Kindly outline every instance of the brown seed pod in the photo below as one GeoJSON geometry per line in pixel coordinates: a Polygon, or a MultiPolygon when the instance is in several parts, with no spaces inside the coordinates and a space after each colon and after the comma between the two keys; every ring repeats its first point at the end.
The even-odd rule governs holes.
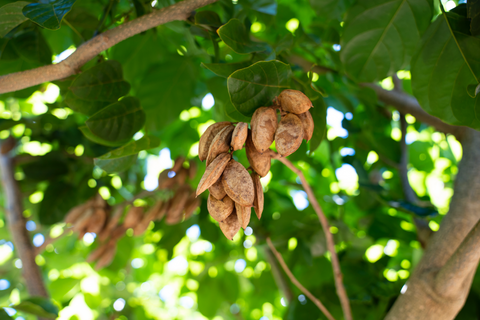
{"type": "Polygon", "coordinates": [[[190,218],[198,207],[199,207],[201,203],[201,199],[196,197],[194,193],[191,193],[185,205],[184,212],[184,219],[186,220],[190,218]]]}
{"type": "Polygon", "coordinates": [[[288,113],[283,116],[280,122],[275,135],[276,147],[279,154],[283,156],[287,156],[291,154],[297,150],[301,145],[304,134],[302,123],[298,116],[292,113],[288,113]]]}
{"type": "Polygon", "coordinates": [[[218,200],[219,200],[223,199],[226,195],[225,189],[224,189],[222,181],[222,177],[220,175],[220,178],[208,189],[211,195],[217,199],[218,200]]]}
{"type": "Polygon", "coordinates": [[[166,169],[160,173],[158,181],[158,189],[162,190],[165,189],[169,189],[173,187],[176,181],[175,177],[170,169],[166,169]]]}
{"type": "Polygon", "coordinates": [[[235,209],[230,216],[222,222],[219,222],[219,224],[220,228],[223,233],[229,240],[233,240],[234,236],[237,234],[241,227],[240,223],[239,223],[237,215],[235,211],[235,209]]]}
{"type": "Polygon", "coordinates": [[[305,113],[307,111],[312,107],[312,103],[306,95],[300,91],[290,89],[286,89],[281,92],[277,99],[283,111],[292,113],[297,114],[305,113]]]}
{"type": "Polygon", "coordinates": [[[189,161],[190,166],[188,170],[189,174],[189,179],[192,180],[194,179],[197,173],[198,167],[197,162],[193,159],[189,161]]]}
{"type": "Polygon", "coordinates": [[[126,227],[123,225],[118,225],[112,232],[110,236],[110,239],[115,241],[119,239],[124,235],[128,228],[124,228],[126,227]]]}
{"type": "Polygon", "coordinates": [[[262,153],[269,149],[273,142],[275,133],[277,126],[277,115],[275,109],[268,107],[259,107],[254,113],[251,120],[252,138],[254,144],[257,150],[262,153]]]}
{"type": "Polygon", "coordinates": [[[83,235],[86,231],[85,230],[88,226],[90,222],[90,220],[94,212],[94,208],[92,207],[88,207],[83,214],[73,225],[72,230],[75,232],[83,233],[83,235]]]}
{"type": "Polygon", "coordinates": [[[173,167],[169,170],[176,172],[174,173],[178,173],[179,170],[183,168],[183,163],[185,162],[185,158],[184,156],[180,156],[175,159],[173,167]]]}
{"type": "Polygon", "coordinates": [[[232,133],[235,128],[232,124],[222,129],[213,140],[210,147],[207,158],[206,165],[208,166],[219,154],[230,151],[230,144],[232,137],[232,133]]]}
{"type": "Polygon", "coordinates": [[[302,124],[304,131],[303,140],[304,138],[307,142],[308,141],[312,138],[314,130],[314,123],[313,118],[310,112],[306,111],[307,112],[298,115],[302,123],[302,124]]]}
{"type": "Polygon", "coordinates": [[[234,203],[230,197],[226,196],[222,200],[218,200],[210,194],[208,198],[207,205],[208,210],[210,214],[215,220],[220,222],[225,220],[229,215],[231,215],[234,208],[234,203]]]}
{"type": "Polygon", "coordinates": [[[258,152],[253,143],[252,139],[252,135],[249,131],[248,137],[246,143],[246,152],[247,158],[252,168],[259,174],[263,177],[267,175],[270,169],[271,165],[271,157],[267,152],[263,153],[258,152]]]}
{"type": "Polygon", "coordinates": [[[196,196],[202,193],[216,182],[222,174],[225,168],[231,159],[231,155],[228,153],[222,153],[207,167],[198,185],[196,192],[196,196]]]}
{"type": "Polygon", "coordinates": [[[143,216],[143,208],[141,207],[136,207],[132,205],[128,211],[123,223],[123,226],[127,229],[135,227],[142,220],[143,216]]]}
{"type": "Polygon", "coordinates": [[[75,224],[77,220],[79,220],[84,213],[86,211],[90,204],[88,202],[83,204],[82,204],[75,207],[70,210],[67,214],[64,219],[64,222],[68,224],[75,224]]]}
{"type": "Polygon", "coordinates": [[[200,139],[199,144],[198,156],[201,161],[203,161],[207,159],[208,153],[212,142],[215,137],[221,130],[227,126],[231,125],[231,122],[220,122],[213,124],[207,128],[207,129],[202,135],[200,139]]]}
{"type": "Polygon", "coordinates": [[[103,244],[90,253],[86,260],[86,262],[91,263],[94,261],[95,261],[104,254],[108,247],[108,245],[107,244],[103,244]]]}
{"type": "Polygon", "coordinates": [[[250,221],[251,215],[251,208],[242,206],[237,203],[235,203],[235,207],[237,215],[237,217],[242,228],[245,230],[248,225],[250,221]]]}
{"type": "Polygon", "coordinates": [[[144,233],[147,229],[150,224],[151,221],[155,220],[157,216],[159,211],[163,205],[163,201],[159,201],[153,205],[146,213],[143,217],[141,221],[133,228],[134,234],[136,236],[138,236],[144,233]]]}
{"type": "Polygon", "coordinates": [[[172,224],[177,223],[181,221],[183,217],[183,212],[186,203],[191,192],[191,188],[187,185],[182,185],[178,190],[174,196],[171,200],[169,209],[166,214],[165,222],[168,224],[172,224]]]}
{"type": "Polygon", "coordinates": [[[95,266],[95,269],[98,270],[102,269],[102,268],[107,266],[110,265],[113,260],[115,256],[117,246],[116,241],[110,240],[107,245],[107,247],[103,254],[98,261],[95,266]]]}
{"type": "Polygon", "coordinates": [[[243,165],[232,159],[225,168],[222,177],[222,182],[225,190],[228,196],[233,200],[243,206],[250,207],[253,205],[254,199],[254,187],[253,182],[248,172],[243,165]]]}
{"type": "Polygon", "coordinates": [[[239,122],[236,126],[232,134],[231,145],[234,151],[242,149],[245,142],[247,138],[248,130],[248,123],[243,122],[239,122]]]}
{"type": "Polygon", "coordinates": [[[264,204],[264,198],[263,189],[261,184],[259,175],[257,173],[253,172],[252,172],[251,176],[255,187],[255,192],[254,209],[258,219],[262,219],[261,218],[263,212],[264,204]]]}
{"type": "Polygon", "coordinates": [[[86,229],[87,232],[91,232],[96,234],[100,233],[103,229],[107,220],[108,215],[107,215],[106,211],[102,208],[96,208],[94,212],[86,229]]]}
{"type": "Polygon", "coordinates": [[[168,202],[162,202],[162,206],[160,208],[157,213],[157,217],[156,215],[155,220],[160,221],[165,215],[167,211],[168,207],[168,202]]]}
{"type": "Polygon", "coordinates": [[[108,207],[107,203],[106,202],[103,198],[98,192],[97,194],[93,199],[93,206],[95,206],[97,208],[104,208],[108,207]]]}
{"type": "Polygon", "coordinates": [[[174,182],[180,186],[184,185],[187,177],[189,173],[187,169],[183,167],[181,168],[180,168],[173,179],[176,181],[174,182]]]}
{"type": "Polygon", "coordinates": [[[113,214],[107,222],[105,227],[102,231],[98,236],[100,241],[105,241],[115,228],[118,224],[119,221],[123,214],[124,208],[126,208],[122,205],[115,207],[113,214]]]}

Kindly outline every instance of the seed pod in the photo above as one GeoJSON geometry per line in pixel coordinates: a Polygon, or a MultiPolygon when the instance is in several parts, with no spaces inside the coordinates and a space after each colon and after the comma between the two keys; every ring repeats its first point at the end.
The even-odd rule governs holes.
{"type": "Polygon", "coordinates": [[[234,203],[230,197],[226,196],[222,200],[218,200],[211,195],[209,195],[207,203],[207,207],[210,214],[215,220],[220,222],[225,220],[231,214],[234,209],[234,203]]]}
{"type": "Polygon", "coordinates": [[[314,123],[313,118],[310,112],[306,111],[307,112],[298,115],[302,123],[302,124],[304,131],[303,140],[304,138],[307,142],[308,141],[312,138],[314,130],[314,123]]]}
{"type": "Polygon", "coordinates": [[[243,122],[239,122],[236,126],[234,130],[232,135],[231,146],[232,147],[234,151],[242,149],[245,142],[247,138],[248,130],[248,123],[243,122]]]}
{"type": "Polygon", "coordinates": [[[248,225],[250,221],[251,215],[251,208],[242,206],[237,203],[235,203],[235,207],[237,215],[237,217],[242,228],[245,230],[248,225]]]}
{"type": "Polygon", "coordinates": [[[251,176],[255,187],[255,192],[254,209],[258,219],[260,219],[262,215],[264,207],[264,198],[263,189],[261,184],[259,175],[257,173],[253,172],[252,172],[251,176]]]}
{"type": "Polygon", "coordinates": [[[105,228],[102,231],[98,236],[100,241],[105,241],[115,228],[118,224],[119,221],[123,214],[124,208],[126,208],[122,205],[116,207],[111,217],[106,224],[105,228]]]}
{"type": "Polygon", "coordinates": [[[106,202],[99,193],[94,197],[93,202],[93,206],[97,207],[98,208],[105,208],[107,207],[107,203],[106,202]]]}
{"type": "Polygon", "coordinates": [[[231,158],[231,155],[228,153],[222,153],[207,167],[198,185],[196,192],[196,196],[202,193],[216,182],[222,174],[224,170],[231,158]]]}
{"type": "Polygon", "coordinates": [[[143,214],[143,208],[141,207],[136,207],[132,205],[127,213],[127,214],[124,220],[123,224],[126,229],[132,228],[138,224],[142,220],[143,214]]]}
{"type": "Polygon", "coordinates": [[[208,153],[212,142],[215,137],[221,130],[227,126],[231,125],[231,122],[220,122],[213,124],[207,128],[207,129],[202,135],[200,139],[199,144],[198,156],[201,161],[203,161],[207,159],[208,153]]]}
{"type": "Polygon", "coordinates": [[[100,258],[95,266],[95,269],[98,270],[102,269],[102,268],[107,266],[110,265],[113,260],[115,256],[117,246],[115,241],[111,240],[107,243],[107,248],[104,253],[100,258]]]}
{"type": "Polygon", "coordinates": [[[167,211],[168,207],[168,202],[162,202],[162,206],[160,208],[157,213],[157,217],[156,215],[155,220],[160,221],[165,215],[167,211]]]}
{"type": "Polygon", "coordinates": [[[233,240],[233,237],[237,234],[241,227],[240,223],[239,223],[237,215],[235,211],[235,209],[230,216],[222,222],[219,222],[219,224],[220,228],[223,233],[229,240],[233,240]]]}
{"type": "Polygon", "coordinates": [[[184,214],[185,217],[183,218],[186,220],[190,218],[198,207],[199,207],[201,203],[201,199],[196,197],[194,193],[191,193],[185,205],[184,214]]]}
{"type": "Polygon", "coordinates": [[[89,206],[90,205],[87,201],[87,203],[82,204],[75,207],[70,210],[67,214],[64,219],[65,224],[75,224],[81,217],[85,212],[89,206]]]}
{"type": "Polygon", "coordinates": [[[176,184],[180,186],[184,185],[187,177],[188,175],[188,169],[181,167],[179,170],[173,178],[174,179],[176,184]]]}
{"type": "Polygon", "coordinates": [[[159,201],[153,205],[146,213],[143,217],[141,221],[133,228],[134,234],[134,236],[138,236],[142,234],[147,230],[149,225],[151,221],[155,220],[156,217],[163,204],[163,202],[159,201]]]}
{"type": "Polygon", "coordinates": [[[124,235],[128,228],[127,228],[123,225],[118,225],[112,232],[110,238],[110,239],[115,241],[119,239],[124,235]]]}
{"type": "Polygon", "coordinates": [[[183,163],[185,162],[185,158],[184,156],[180,156],[176,158],[173,167],[169,170],[176,172],[174,173],[178,173],[180,169],[184,168],[183,167],[183,163]]]}
{"type": "Polygon", "coordinates": [[[273,142],[275,133],[277,126],[277,115],[275,109],[268,107],[259,107],[254,113],[252,117],[251,123],[252,133],[252,139],[255,146],[258,151],[262,153],[269,149],[273,142]]]}
{"type": "Polygon", "coordinates": [[[197,173],[198,167],[197,162],[193,159],[189,161],[190,166],[188,170],[189,172],[189,179],[192,180],[194,179],[197,173]]]}
{"type": "Polygon", "coordinates": [[[230,151],[230,143],[232,138],[232,134],[235,127],[232,125],[230,125],[221,130],[213,140],[209,149],[206,163],[207,167],[219,154],[230,151]]]}
{"type": "Polygon", "coordinates": [[[224,189],[222,181],[222,177],[220,175],[220,178],[208,189],[211,195],[217,199],[218,200],[219,200],[223,199],[226,195],[225,189],[224,189]]]}
{"type": "Polygon", "coordinates": [[[243,165],[232,159],[225,168],[224,172],[222,176],[222,182],[225,190],[228,196],[234,201],[238,203],[243,206],[250,207],[253,205],[254,199],[254,187],[253,182],[248,172],[243,165]]]}
{"type": "Polygon", "coordinates": [[[87,257],[86,262],[90,263],[97,260],[100,257],[104,254],[108,247],[107,244],[103,244],[90,253],[91,254],[87,257]]]}
{"type": "Polygon", "coordinates": [[[83,235],[86,231],[85,230],[89,224],[91,218],[94,211],[93,207],[88,207],[85,211],[83,215],[73,224],[72,230],[75,232],[83,233],[83,235]]]}
{"type": "Polygon", "coordinates": [[[289,113],[282,117],[280,122],[275,135],[276,147],[279,154],[285,157],[291,154],[297,150],[301,145],[304,134],[302,123],[298,116],[292,113],[289,113]]]}
{"type": "Polygon", "coordinates": [[[107,219],[107,215],[106,211],[102,208],[96,208],[93,215],[92,216],[86,229],[87,232],[91,232],[96,234],[100,233],[103,229],[105,225],[107,219]]]}
{"type": "Polygon", "coordinates": [[[190,194],[192,192],[190,187],[187,185],[183,185],[185,186],[180,187],[173,198],[171,200],[169,209],[166,214],[165,222],[168,224],[172,224],[177,223],[181,221],[183,217],[183,210],[190,194]]]}
{"type": "Polygon", "coordinates": [[[176,181],[172,171],[168,169],[163,171],[162,171],[159,176],[158,183],[158,189],[162,190],[165,189],[169,189],[173,187],[176,181]],[[171,178],[169,177],[172,176],[171,178]]]}
{"type": "Polygon", "coordinates": [[[299,114],[304,113],[312,107],[312,103],[307,96],[300,91],[291,89],[287,89],[282,91],[278,97],[278,101],[283,111],[290,112],[295,114],[299,114]]]}
{"type": "Polygon", "coordinates": [[[271,165],[271,157],[267,152],[263,153],[258,152],[253,143],[252,139],[252,135],[253,134],[249,133],[246,143],[246,152],[247,158],[252,168],[259,174],[263,177],[267,175],[270,169],[271,165]]]}

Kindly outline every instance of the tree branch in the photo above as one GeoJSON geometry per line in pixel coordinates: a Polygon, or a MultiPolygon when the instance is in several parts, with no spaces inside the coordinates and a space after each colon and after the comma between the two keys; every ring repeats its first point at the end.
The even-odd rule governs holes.
{"type": "Polygon", "coordinates": [[[278,288],[284,293],[286,299],[287,299],[288,303],[292,302],[294,298],[294,295],[284,276],[281,272],[277,263],[275,259],[275,256],[271,249],[265,248],[265,254],[267,258],[267,260],[271,266],[271,269],[273,277],[276,283],[278,288]]]}
{"type": "Polygon", "coordinates": [[[268,236],[266,240],[270,249],[273,253],[282,267],[285,272],[295,286],[311,300],[324,314],[329,320],[335,320],[335,319],[321,302],[297,280],[286,264],[281,254],[277,251],[270,238],[268,236]]]}
{"type": "Polygon", "coordinates": [[[19,90],[47,82],[62,79],[75,74],[79,72],[81,67],[90,60],[103,51],[128,38],[159,25],[176,20],[184,20],[188,18],[193,10],[197,9],[217,1],[218,0],[185,0],[168,7],[162,9],[140,17],[109,30],[95,37],[81,45],[77,49],[70,57],[59,63],[28,70],[5,75],[0,77],[0,94],[19,90]]]}
{"type": "MultiPolygon", "coordinates": [[[[29,295],[48,297],[47,293],[40,270],[35,261],[35,251],[26,228],[26,221],[23,215],[22,199],[17,182],[14,177],[14,170],[10,150],[3,150],[0,154],[0,169],[2,176],[2,184],[6,202],[6,218],[15,249],[22,263],[22,272],[29,295]]],[[[4,140],[2,147],[4,143],[9,143],[4,140]]]]}
{"type": "Polygon", "coordinates": [[[343,310],[344,316],[346,320],[353,320],[352,316],[348,296],[343,284],[343,277],[340,266],[334,243],[333,236],[330,231],[330,227],[327,219],[316,198],[312,189],[308,183],[302,171],[297,168],[287,159],[272,151],[270,151],[271,157],[280,161],[292,171],[297,174],[301,181],[304,189],[305,190],[312,205],[319,219],[326,237],[327,247],[331,255],[331,260],[334,273],[334,277],[337,293],[343,310]]]}

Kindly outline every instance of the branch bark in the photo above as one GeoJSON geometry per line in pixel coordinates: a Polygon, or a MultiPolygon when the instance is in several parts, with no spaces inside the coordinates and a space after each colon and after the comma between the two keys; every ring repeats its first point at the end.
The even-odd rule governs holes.
{"type": "Polygon", "coordinates": [[[299,282],[290,270],[284,260],[281,254],[277,251],[270,238],[268,237],[266,240],[268,245],[270,249],[273,253],[287,275],[294,285],[312,301],[324,314],[329,320],[335,320],[335,319],[326,308],[319,299],[318,299],[299,282]]]}
{"type": "Polygon", "coordinates": [[[331,260],[334,273],[334,278],[337,292],[342,308],[346,320],[351,320],[353,319],[347,293],[343,284],[343,277],[335,248],[333,236],[330,231],[330,227],[327,219],[317,200],[313,191],[306,179],[302,171],[297,168],[287,159],[272,151],[270,151],[271,157],[280,161],[291,170],[298,175],[312,205],[319,219],[326,237],[327,247],[331,255],[331,260]]]}
{"type": "Polygon", "coordinates": [[[128,38],[159,25],[176,20],[184,20],[188,18],[193,10],[197,9],[217,1],[218,0],[185,0],[168,7],[162,9],[140,17],[109,30],[95,37],[78,47],[76,51],[69,57],[62,62],[29,70],[5,75],[0,77],[0,94],[19,90],[47,82],[62,79],[75,74],[79,72],[81,67],[90,60],[103,51],[128,38]]]}
{"type": "Polygon", "coordinates": [[[14,168],[10,152],[10,150],[3,150],[0,154],[0,169],[2,177],[2,184],[6,202],[6,218],[11,236],[12,236],[14,247],[22,263],[22,272],[28,292],[32,296],[37,296],[48,297],[47,293],[40,270],[35,261],[35,251],[26,228],[26,221],[23,215],[22,199],[17,182],[14,177],[14,168]]]}

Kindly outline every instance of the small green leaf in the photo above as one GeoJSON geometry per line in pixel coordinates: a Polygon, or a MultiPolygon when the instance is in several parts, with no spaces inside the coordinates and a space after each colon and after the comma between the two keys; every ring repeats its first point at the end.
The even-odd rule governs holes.
{"type": "Polygon", "coordinates": [[[74,80],[69,89],[72,91],[75,96],[81,99],[89,101],[105,101],[114,102],[124,95],[128,94],[130,87],[129,83],[123,80],[123,75],[121,66],[119,62],[113,60],[109,60],[98,64],[81,74],[74,80]]]}
{"type": "Polygon", "coordinates": [[[79,127],[79,129],[86,138],[98,144],[113,147],[117,147],[129,142],[128,141],[131,139],[126,139],[123,141],[107,141],[103,139],[102,139],[91,132],[87,126],[83,126],[79,127]]]}
{"type": "Polygon", "coordinates": [[[109,160],[124,157],[130,155],[136,154],[141,151],[150,149],[158,147],[160,145],[160,141],[157,137],[151,136],[145,136],[140,139],[136,141],[132,141],[125,145],[117,149],[111,151],[97,158],[101,160],[109,160]]]}
{"type": "Polygon", "coordinates": [[[250,40],[249,36],[244,24],[240,20],[236,19],[232,19],[216,31],[224,43],[234,51],[240,54],[246,54],[263,51],[267,49],[266,45],[260,43],[256,43],[250,40]]]}
{"type": "Polygon", "coordinates": [[[11,307],[17,310],[25,312],[45,318],[52,319],[56,319],[58,316],[58,309],[49,299],[41,297],[31,297],[22,301],[17,305],[11,307]]]}
{"type": "Polygon", "coordinates": [[[24,16],[43,27],[48,29],[55,30],[60,28],[63,17],[70,11],[76,0],[56,0],[54,1],[50,1],[47,3],[32,3],[25,6],[22,11],[23,11],[24,16]]]}
{"type": "Polygon", "coordinates": [[[271,105],[273,99],[279,94],[281,90],[289,88],[288,82],[291,75],[290,65],[284,63],[276,60],[266,62],[264,61],[258,62],[246,68],[237,71],[230,75],[227,81],[228,89],[231,100],[236,109],[245,116],[251,116],[256,109],[263,106],[271,105]]]}
{"type": "Polygon", "coordinates": [[[18,2],[10,3],[5,5],[0,8],[0,37],[3,37],[9,32],[17,26],[28,19],[22,14],[22,8],[30,2],[20,1],[16,1],[18,2]]]}
{"type": "Polygon", "coordinates": [[[195,23],[198,24],[210,26],[218,28],[222,25],[221,19],[217,13],[213,11],[200,11],[195,14],[195,23]]]}
{"type": "Polygon", "coordinates": [[[125,98],[104,108],[93,115],[86,121],[86,125],[93,134],[107,141],[123,141],[131,138],[139,130],[143,127],[146,119],[145,114],[138,99],[133,97],[125,97],[125,98]]]}
{"type": "Polygon", "coordinates": [[[229,63],[201,63],[202,66],[208,69],[217,75],[222,77],[227,78],[234,72],[240,69],[247,67],[252,64],[248,61],[243,61],[245,62],[229,63]]]}
{"type": "Polygon", "coordinates": [[[49,180],[55,179],[63,175],[68,174],[69,170],[68,166],[65,160],[57,153],[52,153],[38,158],[31,162],[29,162],[21,166],[26,178],[38,181],[49,180]]]}
{"type": "Polygon", "coordinates": [[[77,190],[73,186],[62,181],[54,181],[49,184],[46,190],[38,212],[40,222],[45,225],[51,225],[61,221],[69,210],[77,204],[76,194],[77,190]]]}
{"type": "Polygon", "coordinates": [[[211,34],[208,30],[200,26],[196,25],[192,25],[190,28],[190,32],[194,35],[202,37],[206,39],[210,40],[212,39],[211,34]]]}
{"type": "Polygon", "coordinates": [[[133,154],[135,155],[130,155],[122,157],[111,159],[105,159],[107,160],[99,159],[94,159],[94,161],[95,165],[99,167],[105,171],[109,173],[116,173],[124,171],[130,167],[136,162],[137,158],[137,154],[133,154]]]}
{"type": "Polygon", "coordinates": [[[17,53],[27,61],[32,62],[36,62],[44,65],[51,64],[52,60],[52,53],[50,48],[44,37],[38,29],[23,33],[11,40],[14,48],[17,53]]]}
{"type": "Polygon", "coordinates": [[[71,110],[90,116],[97,112],[101,110],[110,104],[108,101],[89,101],[78,98],[70,91],[68,91],[64,99],[64,101],[71,110]]]}

